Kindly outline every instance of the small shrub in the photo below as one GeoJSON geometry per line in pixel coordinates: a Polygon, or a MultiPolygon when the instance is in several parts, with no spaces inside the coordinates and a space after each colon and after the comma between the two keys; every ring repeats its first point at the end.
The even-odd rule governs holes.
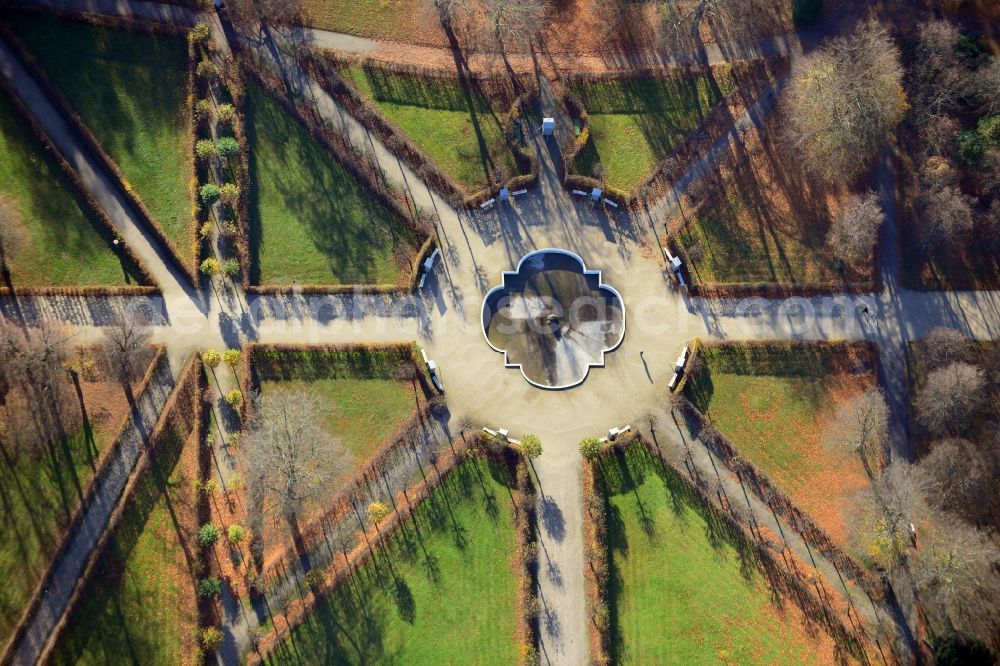
{"type": "Polygon", "coordinates": [[[226,136],[218,139],[216,146],[217,153],[221,156],[227,159],[231,159],[239,154],[240,147],[238,142],[234,137],[226,136]]]}
{"type": "Polygon", "coordinates": [[[995,115],[980,119],[977,130],[982,142],[991,146],[1000,148],[1000,115],[995,115]]]}
{"type": "Polygon", "coordinates": [[[200,271],[207,276],[214,276],[218,274],[220,270],[219,262],[213,258],[207,258],[200,264],[200,271]]]}
{"type": "Polygon", "coordinates": [[[239,448],[240,442],[241,441],[239,432],[235,432],[228,434],[225,440],[226,446],[234,449],[239,448]]]}
{"type": "Polygon", "coordinates": [[[205,22],[199,22],[189,31],[188,35],[189,41],[194,44],[204,44],[210,39],[211,35],[210,27],[205,22]]]}
{"type": "Polygon", "coordinates": [[[227,530],[227,538],[231,544],[237,544],[243,541],[246,535],[245,529],[240,524],[231,524],[227,530]]]}
{"type": "Polygon", "coordinates": [[[240,272],[240,267],[238,261],[234,259],[228,259],[221,266],[221,273],[230,278],[237,276],[240,272]]]}
{"type": "Polygon", "coordinates": [[[218,649],[222,642],[223,638],[222,632],[217,627],[208,627],[202,630],[200,637],[202,647],[206,652],[213,653],[218,649]]]}
{"type": "Polygon", "coordinates": [[[203,547],[210,547],[219,539],[219,532],[217,527],[212,523],[210,522],[200,526],[197,537],[198,544],[203,547]]]}
{"type": "Polygon", "coordinates": [[[242,403],[243,397],[242,392],[238,389],[233,389],[226,394],[225,399],[228,404],[233,407],[238,407],[242,403]]]}
{"type": "Polygon", "coordinates": [[[210,205],[219,199],[221,192],[219,186],[213,183],[207,183],[202,185],[199,191],[200,200],[206,205],[210,205]]]}
{"type": "Polygon", "coordinates": [[[581,441],[579,446],[581,454],[588,460],[595,460],[600,454],[602,445],[598,437],[586,437],[581,441]]]}
{"type": "Polygon", "coordinates": [[[220,188],[220,196],[223,202],[229,204],[233,204],[238,200],[240,193],[239,187],[233,183],[225,183],[220,188]]]}
{"type": "Polygon", "coordinates": [[[368,517],[373,523],[378,524],[393,511],[389,506],[382,502],[374,501],[367,508],[367,513],[368,517]]]}
{"type": "Polygon", "coordinates": [[[216,154],[216,150],[214,142],[208,139],[201,139],[196,142],[195,149],[195,153],[198,159],[204,160],[216,154]]]}
{"type": "Polygon", "coordinates": [[[196,74],[199,78],[210,79],[214,79],[218,77],[219,71],[214,63],[207,59],[202,59],[196,67],[196,74]]]}
{"type": "Polygon", "coordinates": [[[232,104],[225,103],[219,105],[216,110],[216,114],[219,122],[231,125],[235,122],[237,116],[235,108],[232,104]]]}
{"type": "Polygon", "coordinates": [[[216,349],[207,349],[202,355],[202,359],[205,364],[213,370],[218,367],[221,362],[222,358],[221,354],[216,349]]]}
{"type": "Polygon", "coordinates": [[[206,99],[201,99],[196,102],[194,106],[194,114],[196,121],[203,122],[207,120],[211,117],[213,108],[210,100],[206,99]]]}
{"type": "Polygon", "coordinates": [[[969,165],[978,166],[982,160],[985,147],[983,140],[978,132],[969,130],[962,132],[959,138],[959,154],[961,161],[969,165]]]}
{"type": "Polygon", "coordinates": [[[304,582],[311,587],[316,587],[320,585],[324,582],[324,577],[321,570],[317,568],[312,568],[303,577],[304,582]]]}
{"type": "Polygon", "coordinates": [[[201,225],[199,229],[199,236],[203,239],[207,238],[211,235],[213,227],[212,223],[209,221],[207,221],[201,225]]]}
{"type": "Polygon", "coordinates": [[[228,482],[228,485],[231,490],[236,491],[240,490],[243,486],[243,480],[241,474],[232,474],[228,482]]]}
{"type": "Polygon", "coordinates": [[[536,435],[530,434],[525,434],[522,438],[518,446],[518,448],[522,455],[530,459],[535,458],[541,455],[543,451],[541,441],[536,435]]]}
{"type": "Polygon", "coordinates": [[[221,592],[221,583],[218,578],[212,577],[208,577],[200,580],[198,584],[198,595],[202,598],[213,598],[218,596],[221,592]]]}
{"type": "Polygon", "coordinates": [[[201,489],[204,494],[209,496],[215,493],[218,489],[218,482],[214,478],[204,481],[201,485],[201,489]]]}
{"type": "Polygon", "coordinates": [[[222,356],[223,361],[234,371],[240,362],[240,351],[236,349],[227,349],[222,356]]]}

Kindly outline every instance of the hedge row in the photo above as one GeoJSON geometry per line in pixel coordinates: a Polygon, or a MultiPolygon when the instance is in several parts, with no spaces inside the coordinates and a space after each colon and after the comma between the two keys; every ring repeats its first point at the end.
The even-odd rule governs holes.
{"type": "MultiPolygon", "coordinates": [[[[855,659],[862,660],[864,656],[864,647],[856,636],[844,626],[836,609],[832,608],[827,600],[814,594],[800,574],[791,572],[793,566],[786,561],[783,566],[775,557],[771,547],[752,530],[748,530],[732,512],[725,507],[697,481],[693,482],[675,462],[666,460],[660,449],[637,433],[604,449],[598,461],[623,451],[630,446],[641,446],[663,466],[664,473],[674,475],[692,495],[702,502],[713,518],[726,527],[730,534],[752,548],[757,564],[773,587],[791,596],[804,615],[812,621],[824,626],[840,649],[845,650],[855,659]]],[[[592,559],[591,563],[603,568],[598,571],[603,574],[604,590],[595,587],[595,593],[607,590],[606,584],[608,567],[603,491],[598,474],[594,473],[594,463],[585,463],[585,497],[588,501],[588,510],[584,515],[586,533],[595,535],[594,543],[587,546],[600,554],[603,559],[598,562],[592,559]],[[588,499],[587,475],[591,478],[590,495],[594,500],[588,499]],[[591,500],[596,510],[589,511],[591,500]]],[[[599,605],[592,605],[591,641],[600,641],[592,656],[594,664],[610,664],[610,621],[602,629],[594,620],[608,611],[605,598],[599,598],[599,605]]],[[[588,589],[588,602],[594,602],[588,589]]]]}
{"type": "MultiPolygon", "coordinates": [[[[699,430],[697,436],[741,479],[747,481],[757,496],[777,514],[785,518],[791,527],[811,546],[818,550],[874,599],[883,599],[886,593],[884,582],[862,567],[849,555],[810,517],[798,508],[790,498],[771,481],[769,477],[751,461],[743,457],[736,446],[707,419],[690,401],[687,397],[678,393],[676,399],[676,405],[688,422],[696,424],[699,430]]],[[[851,347],[862,349],[877,363],[878,356],[871,342],[845,344],[819,343],[842,352],[851,347]]],[[[752,347],[773,348],[777,345],[791,349],[797,346],[815,348],[818,343],[806,342],[780,343],[759,342],[755,343],[740,343],[752,347]]],[[[691,381],[696,381],[698,377],[691,377],[691,381]]]]}
{"type": "MultiPolygon", "coordinates": [[[[193,282],[197,284],[197,272],[195,267],[182,261],[176,251],[175,246],[136,194],[127,185],[124,175],[118,166],[103,149],[95,136],[59,90],[54,86],[31,55],[16,37],[7,25],[0,25],[0,37],[7,41],[49,100],[78,136],[84,147],[103,169],[116,180],[118,194],[123,197],[136,213],[147,229],[174,260],[176,264],[193,282]]],[[[139,21],[130,21],[123,24],[128,26],[143,25],[150,33],[176,34],[177,26],[163,26],[165,30],[159,30],[162,24],[151,24],[139,21]]],[[[192,239],[196,239],[196,229],[192,229],[192,239]]]]}
{"type": "Polygon", "coordinates": [[[588,635],[592,665],[605,666],[611,663],[611,638],[610,613],[607,601],[608,597],[609,563],[608,559],[606,514],[604,504],[604,489],[591,461],[584,460],[582,472],[583,490],[585,567],[584,572],[585,592],[589,612],[588,635]]]}
{"type": "MultiPolygon", "coordinates": [[[[285,94],[275,94],[274,98],[286,112],[298,121],[337,161],[346,170],[363,185],[384,205],[405,224],[423,246],[430,236],[426,221],[414,219],[410,214],[406,200],[399,194],[380,186],[379,177],[373,165],[367,164],[343,136],[327,127],[315,110],[300,102],[292,102],[285,94]]],[[[246,285],[247,293],[274,294],[300,293],[316,293],[331,294],[356,292],[365,293],[392,293],[407,292],[407,286],[398,285],[311,285],[302,288],[284,285],[246,285]]],[[[265,90],[284,91],[284,85],[277,77],[257,66],[247,54],[239,54],[236,59],[241,69],[265,90]]],[[[413,273],[417,273],[421,267],[415,263],[413,273]]],[[[412,274],[406,285],[413,284],[412,274]]]]}
{"type": "MultiPolygon", "coordinates": [[[[48,586],[49,581],[70,543],[70,537],[79,527],[84,514],[84,509],[92,503],[100,481],[108,471],[123,434],[132,416],[130,412],[124,417],[115,431],[114,443],[103,452],[97,464],[90,485],[86,488],[83,499],[74,509],[57,547],[50,559],[48,567],[36,586],[34,591],[21,616],[14,628],[0,656],[0,663],[7,663],[11,660],[13,651],[23,638],[29,622],[41,604],[48,586]]],[[[157,346],[152,362],[138,385],[138,389],[135,394],[137,400],[146,390],[153,377],[162,365],[168,364],[165,347],[157,346]]]]}
{"type": "Polygon", "coordinates": [[[249,218],[249,194],[251,185],[249,171],[249,144],[246,128],[245,108],[246,92],[243,78],[239,74],[241,69],[230,54],[222,75],[224,83],[230,94],[236,113],[236,119],[232,127],[236,139],[239,145],[239,153],[237,169],[237,178],[239,190],[239,198],[236,205],[236,211],[238,226],[237,253],[241,271],[241,280],[245,290],[250,287],[250,270],[251,262],[249,240],[250,235],[249,218]]]}
{"type": "MultiPolygon", "coordinates": [[[[394,511],[378,525],[365,533],[363,541],[348,554],[346,562],[335,559],[328,568],[321,583],[310,586],[311,590],[298,600],[291,602],[281,624],[274,622],[274,628],[262,638],[255,653],[250,654],[247,661],[252,666],[264,663],[273,652],[310,613],[314,612],[319,604],[348,581],[351,575],[374,557],[376,549],[387,546],[401,525],[412,517],[417,507],[453,473],[468,456],[477,455],[488,456],[503,466],[517,485],[515,518],[519,550],[526,549],[534,538],[534,488],[531,484],[524,461],[514,449],[507,447],[498,449],[478,434],[471,438],[457,442],[438,461],[428,476],[402,492],[402,501],[397,503],[394,511]]],[[[519,570],[519,638],[524,646],[530,646],[530,655],[534,655],[537,635],[533,596],[534,573],[526,566],[519,570]]],[[[522,659],[526,665],[532,663],[528,651],[522,648],[522,659]]]]}
{"type": "MultiPolygon", "coordinates": [[[[470,193],[464,186],[444,171],[372,103],[359,92],[354,85],[337,71],[338,66],[357,63],[358,59],[347,59],[329,54],[321,59],[307,53],[301,60],[303,66],[339,104],[370,131],[387,147],[392,146],[392,152],[405,161],[421,180],[444,195],[452,206],[473,208],[492,197],[501,186],[514,190],[530,187],[537,183],[539,164],[533,152],[515,142],[509,143],[519,168],[529,173],[511,177],[504,184],[496,183],[493,187],[470,193]]],[[[454,77],[439,70],[379,62],[378,67],[397,74],[434,79],[454,77]]],[[[501,124],[505,130],[510,130],[514,119],[521,114],[525,105],[537,100],[538,92],[532,88],[514,98],[501,124]]],[[[491,77],[474,78],[477,84],[493,93],[510,95],[510,87],[506,82],[491,77]]]]}
{"type": "Polygon", "coordinates": [[[193,432],[200,432],[203,426],[203,413],[202,390],[208,386],[207,378],[196,354],[183,369],[176,385],[147,441],[105,528],[94,547],[81,574],[76,580],[64,613],[48,637],[39,657],[39,663],[47,663],[63,632],[70,623],[83,598],[83,593],[118,534],[122,519],[136,501],[140,493],[149,491],[144,485],[153,480],[154,458],[160,455],[179,455],[185,440],[193,432]],[[178,451],[163,450],[176,442],[173,435],[182,434],[178,451]]]}

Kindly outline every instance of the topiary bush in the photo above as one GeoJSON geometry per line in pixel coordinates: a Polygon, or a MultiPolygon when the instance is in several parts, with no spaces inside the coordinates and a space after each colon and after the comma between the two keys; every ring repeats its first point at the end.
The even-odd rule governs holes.
{"type": "Polygon", "coordinates": [[[223,639],[223,634],[217,627],[208,627],[203,629],[200,636],[200,640],[202,647],[206,652],[213,653],[219,648],[223,639]]]}
{"type": "Polygon", "coordinates": [[[198,159],[204,160],[216,154],[216,148],[214,142],[208,139],[201,139],[196,142],[195,149],[195,153],[198,159]]]}
{"type": "Polygon", "coordinates": [[[216,110],[216,114],[219,122],[231,125],[235,122],[237,116],[235,107],[231,104],[227,103],[223,103],[218,106],[216,110]]]}
{"type": "Polygon", "coordinates": [[[210,39],[211,35],[210,27],[205,22],[198,22],[189,32],[188,37],[191,43],[196,44],[204,44],[210,39]]]}
{"type": "Polygon", "coordinates": [[[228,404],[233,407],[238,407],[242,403],[243,397],[242,392],[238,389],[233,389],[226,394],[225,399],[228,404]]]}
{"type": "Polygon", "coordinates": [[[208,577],[200,580],[198,584],[198,596],[205,599],[217,597],[221,592],[221,583],[218,578],[212,577],[208,577]]]}
{"type": "Polygon", "coordinates": [[[207,59],[202,59],[196,67],[196,75],[201,78],[210,79],[214,79],[218,77],[219,71],[214,63],[207,59]]]}
{"type": "Polygon", "coordinates": [[[201,526],[198,531],[197,540],[200,546],[205,547],[210,547],[219,539],[219,530],[213,523],[209,522],[201,526]]]}
{"type": "Polygon", "coordinates": [[[219,155],[227,159],[231,159],[239,154],[240,147],[238,142],[234,137],[228,136],[218,138],[216,146],[217,151],[219,155]]]}
{"type": "Polygon", "coordinates": [[[231,544],[237,544],[243,541],[246,535],[245,529],[240,524],[231,524],[227,530],[227,538],[231,544]]]}
{"type": "Polygon", "coordinates": [[[199,197],[203,204],[210,205],[220,198],[221,192],[219,186],[214,183],[206,183],[199,188],[199,197]]]}
{"type": "Polygon", "coordinates": [[[220,271],[220,267],[219,262],[215,259],[210,257],[205,259],[200,265],[200,270],[202,274],[209,276],[216,276],[220,271]]]}

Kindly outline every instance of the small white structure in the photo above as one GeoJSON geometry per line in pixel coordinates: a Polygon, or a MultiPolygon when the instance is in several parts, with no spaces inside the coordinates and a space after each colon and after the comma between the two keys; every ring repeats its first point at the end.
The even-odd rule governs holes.
{"type": "Polygon", "coordinates": [[[607,436],[600,439],[601,443],[613,442],[618,436],[631,431],[631,425],[625,425],[620,428],[615,427],[610,428],[607,436]]]}
{"type": "Polygon", "coordinates": [[[483,203],[480,205],[481,209],[486,209],[492,206],[495,202],[495,198],[492,198],[487,201],[483,203]]]}
{"type": "Polygon", "coordinates": [[[499,436],[500,436],[504,439],[509,441],[509,430],[504,428],[500,428],[498,432],[499,436]]]}
{"type": "Polygon", "coordinates": [[[508,202],[511,196],[510,191],[506,186],[499,191],[498,198],[501,203],[508,202]]]}
{"type": "Polygon", "coordinates": [[[555,123],[554,118],[543,118],[542,126],[542,130],[543,136],[551,136],[553,135],[555,123]]]}
{"type": "Polygon", "coordinates": [[[581,190],[575,189],[572,190],[572,191],[574,195],[584,196],[588,196],[587,192],[581,190]]]}
{"type": "Polygon", "coordinates": [[[421,353],[422,357],[432,381],[435,387],[440,393],[444,393],[443,385],[438,374],[438,367],[435,361],[428,358],[425,350],[421,347],[421,353]]]}
{"type": "Polygon", "coordinates": [[[678,374],[683,374],[684,369],[689,353],[689,349],[686,345],[682,351],[675,364],[675,372],[678,374]]]}
{"type": "Polygon", "coordinates": [[[433,268],[435,261],[441,252],[436,247],[432,254],[425,260],[424,265],[424,271],[430,272],[433,268]]]}
{"type": "Polygon", "coordinates": [[[676,389],[682,375],[679,372],[675,372],[673,376],[668,385],[669,390],[673,393],[676,389]]]}
{"type": "Polygon", "coordinates": [[[527,193],[527,189],[521,189],[513,192],[512,191],[512,196],[517,196],[522,195],[527,193]]]}
{"type": "Polygon", "coordinates": [[[616,209],[620,206],[619,205],[613,201],[605,197],[604,202],[606,204],[611,206],[616,209]]]}
{"type": "Polygon", "coordinates": [[[604,191],[600,188],[594,187],[591,192],[590,195],[592,203],[596,204],[600,202],[604,191]]]}

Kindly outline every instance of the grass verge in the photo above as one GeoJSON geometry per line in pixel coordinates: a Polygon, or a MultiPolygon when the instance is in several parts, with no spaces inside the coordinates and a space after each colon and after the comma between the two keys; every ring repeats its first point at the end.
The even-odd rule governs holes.
{"type": "Polygon", "coordinates": [[[330,594],[273,654],[270,663],[329,663],[352,664],[395,663],[450,663],[509,664],[517,662],[517,564],[511,560],[517,543],[513,504],[509,493],[514,482],[501,465],[473,457],[462,463],[415,511],[388,542],[343,585],[330,594]]]}
{"type": "Polygon", "coordinates": [[[734,345],[705,346],[701,353],[705,367],[685,386],[685,394],[743,454],[766,474],[841,545],[847,544],[848,510],[854,495],[869,484],[862,461],[857,455],[828,445],[824,440],[838,406],[876,385],[874,362],[857,348],[844,346],[788,347],[781,345],[734,345]]]}
{"type": "Polygon", "coordinates": [[[160,226],[186,266],[193,263],[192,248],[193,221],[189,189],[193,176],[190,151],[190,122],[186,111],[188,52],[184,38],[160,34],[140,34],[44,15],[17,15],[12,21],[13,28],[52,81],[60,90],[123,173],[128,183],[160,226]]]}
{"type": "Polygon", "coordinates": [[[606,491],[605,504],[610,568],[608,589],[611,630],[611,654],[613,663],[740,663],[744,664],[787,663],[811,664],[834,663],[835,647],[831,638],[807,623],[798,608],[778,593],[761,573],[753,551],[742,536],[731,531],[675,473],[653,457],[645,447],[635,446],[606,458],[599,467],[606,491]]]}
{"type": "Polygon", "coordinates": [[[311,137],[305,128],[283,110],[279,104],[254,83],[248,83],[245,112],[250,153],[250,233],[251,281],[255,284],[291,284],[324,285],[347,284],[399,284],[408,273],[417,242],[412,232],[371,193],[366,190],[311,137]]]}

